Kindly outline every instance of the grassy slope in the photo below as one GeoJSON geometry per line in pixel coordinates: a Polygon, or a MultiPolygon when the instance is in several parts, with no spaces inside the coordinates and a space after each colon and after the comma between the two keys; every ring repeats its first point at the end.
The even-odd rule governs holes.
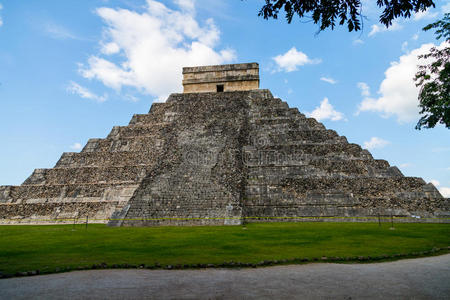
{"type": "Polygon", "coordinates": [[[173,227],[133,228],[110,228],[103,225],[89,225],[87,230],[78,224],[73,231],[71,225],[49,226],[0,226],[0,271],[6,273],[31,270],[51,271],[58,267],[68,267],[87,266],[104,262],[108,264],[153,264],[157,262],[164,264],[221,263],[225,261],[256,262],[263,260],[276,260],[303,257],[311,258],[325,256],[376,256],[386,254],[405,253],[428,250],[434,247],[446,247],[450,245],[450,224],[395,224],[395,230],[389,230],[389,224],[384,224],[381,228],[375,223],[264,223],[247,225],[245,229],[241,226],[173,227]]]}

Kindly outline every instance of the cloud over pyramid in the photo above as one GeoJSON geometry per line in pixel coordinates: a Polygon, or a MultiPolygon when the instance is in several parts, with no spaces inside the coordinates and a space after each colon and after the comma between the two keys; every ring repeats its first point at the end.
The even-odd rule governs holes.
{"type": "Polygon", "coordinates": [[[134,115],[128,126],[116,126],[105,139],[90,139],[80,153],[64,153],[53,169],[38,169],[20,186],[0,186],[0,224],[31,224],[71,223],[76,219],[119,226],[238,224],[245,222],[276,221],[376,221],[379,216],[406,222],[448,222],[450,217],[449,200],[443,197],[434,186],[417,177],[405,177],[399,170],[384,160],[373,159],[370,153],[311,118],[307,117],[278,98],[274,98],[269,90],[259,89],[259,68],[257,63],[183,68],[184,93],[170,95],[166,102],[153,104],[148,114],[134,115]]]}

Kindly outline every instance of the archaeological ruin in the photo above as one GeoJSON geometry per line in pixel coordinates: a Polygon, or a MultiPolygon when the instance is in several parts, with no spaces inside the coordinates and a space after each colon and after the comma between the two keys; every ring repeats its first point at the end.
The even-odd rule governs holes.
{"type": "Polygon", "coordinates": [[[37,169],[19,186],[0,186],[0,224],[47,224],[81,222],[87,218],[91,223],[104,223],[113,226],[194,225],[235,225],[247,222],[312,221],[373,221],[394,218],[396,222],[450,222],[450,201],[442,196],[434,186],[420,178],[403,176],[399,169],[384,160],[374,159],[370,153],[314,119],[306,116],[280,99],[274,97],[269,90],[259,88],[259,67],[257,63],[182,68],[184,93],[171,94],[165,103],[153,103],[148,114],[135,114],[127,126],[115,126],[106,138],[90,139],[80,153],[64,153],[54,167],[49,169],[37,169]]]}

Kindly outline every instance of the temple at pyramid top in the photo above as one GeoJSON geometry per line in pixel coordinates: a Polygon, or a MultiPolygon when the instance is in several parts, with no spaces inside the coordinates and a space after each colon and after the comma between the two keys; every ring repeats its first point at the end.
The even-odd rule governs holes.
{"type": "Polygon", "coordinates": [[[186,67],[183,68],[183,83],[184,93],[220,92],[239,91],[246,91],[259,89],[259,67],[258,63],[243,63],[241,64],[232,64],[208,66],[186,67]]]}

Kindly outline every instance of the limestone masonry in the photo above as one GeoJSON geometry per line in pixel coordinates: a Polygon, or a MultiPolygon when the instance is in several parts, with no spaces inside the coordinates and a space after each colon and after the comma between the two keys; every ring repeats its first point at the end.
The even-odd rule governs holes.
{"type": "Polygon", "coordinates": [[[245,64],[240,64],[194,67],[187,67],[183,68],[183,83],[184,93],[215,92],[242,91],[254,90],[259,88],[259,65],[256,63],[247,63],[245,64]]]}
{"type": "Polygon", "coordinates": [[[261,221],[376,221],[379,216],[389,218],[393,216],[396,222],[450,222],[450,200],[442,197],[434,186],[417,177],[404,177],[399,169],[384,160],[373,159],[370,153],[313,119],[307,117],[281,100],[273,97],[269,90],[259,89],[258,64],[247,64],[184,68],[184,94],[171,94],[165,103],[153,103],[148,114],[134,115],[128,126],[115,126],[106,138],[89,140],[80,153],[64,153],[53,169],[38,169],[20,186],[0,186],[0,224],[38,224],[71,223],[75,220],[99,223],[107,223],[112,226],[232,224],[261,221]]]}

